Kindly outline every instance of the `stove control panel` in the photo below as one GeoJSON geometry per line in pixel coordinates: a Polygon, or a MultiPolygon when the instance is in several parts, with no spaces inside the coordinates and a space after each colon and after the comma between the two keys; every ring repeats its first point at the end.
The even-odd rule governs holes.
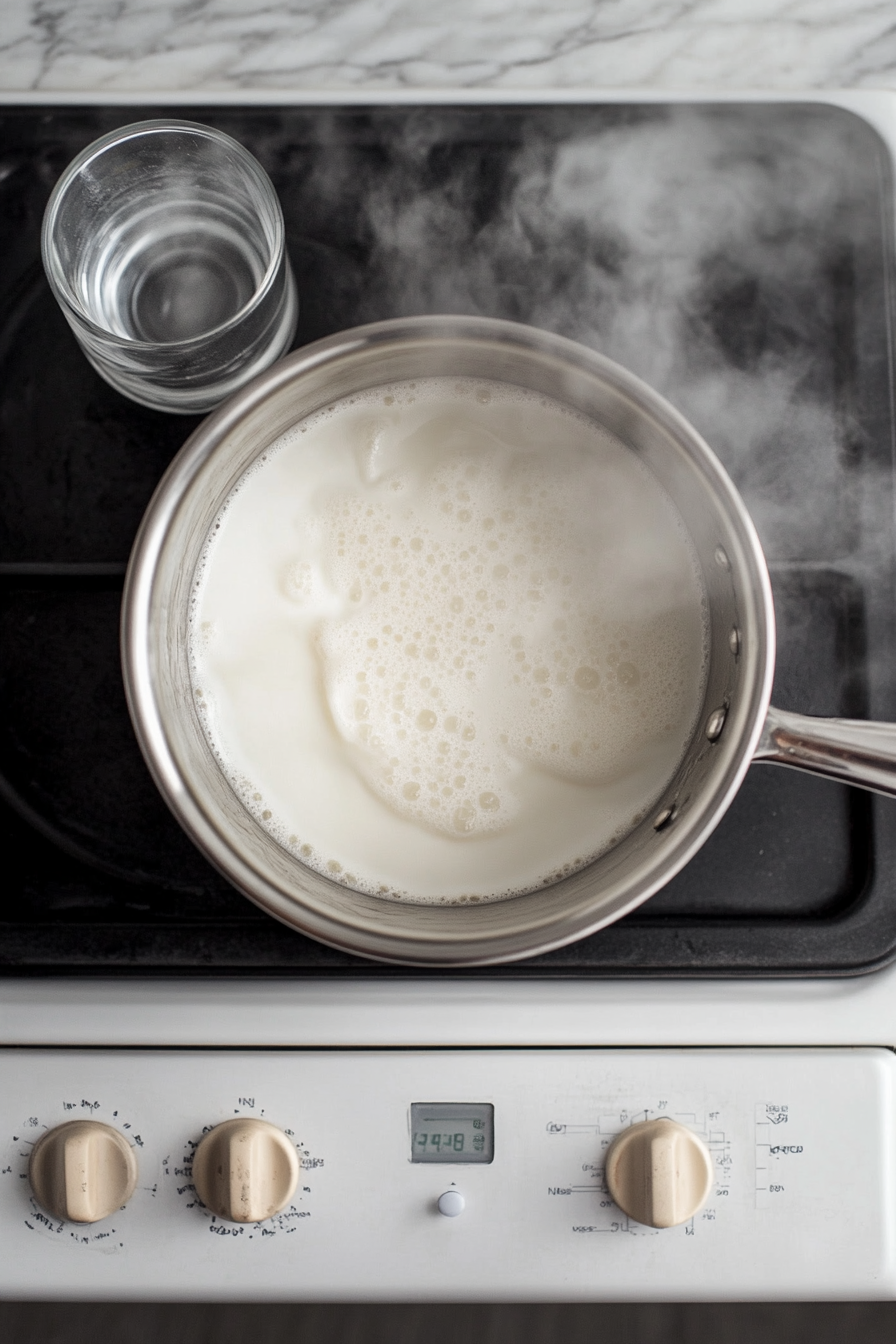
{"type": "Polygon", "coordinates": [[[352,1300],[547,1300],[866,1299],[896,1296],[896,1054],[870,1049],[333,1051],[3,1050],[0,1100],[0,1292],[15,1297],[352,1300]]]}

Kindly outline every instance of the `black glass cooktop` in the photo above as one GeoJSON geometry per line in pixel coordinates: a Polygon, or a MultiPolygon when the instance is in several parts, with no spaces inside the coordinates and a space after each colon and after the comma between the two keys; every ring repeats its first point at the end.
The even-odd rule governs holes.
{"type": "MultiPolygon", "coordinates": [[[[181,115],[226,129],[261,159],[282,198],[301,306],[296,345],[365,321],[428,312],[478,313],[532,323],[576,338],[623,362],[667,395],[705,435],[737,481],[756,520],[770,562],[779,628],[776,704],[823,715],[896,719],[896,574],[890,325],[893,191],[889,155],[868,125],[838,108],[792,105],[104,109],[33,106],[2,110],[0,141],[0,804],[5,879],[0,904],[0,962],[7,973],[396,974],[313,943],[258,912],[204,861],[170,816],[151,783],[129,726],[116,649],[120,592],[131,540],[156,481],[196,422],[137,408],[106,386],[89,368],[52,299],[39,262],[39,224],[52,184],[78,149],[114,126],[155,115],[181,115]]],[[[478,976],[828,974],[863,971],[896,956],[896,803],[776,767],[755,766],[715,835],[684,872],[635,914],[570,948],[478,976]]]]}

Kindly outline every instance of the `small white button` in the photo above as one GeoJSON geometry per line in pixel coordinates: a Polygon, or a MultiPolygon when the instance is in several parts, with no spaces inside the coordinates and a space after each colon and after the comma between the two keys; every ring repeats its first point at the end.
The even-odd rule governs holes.
{"type": "Polygon", "coordinates": [[[465,1201],[461,1193],[455,1189],[451,1189],[442,1194],[438,1201],[438,1209],[441,1214],[447,1217],[456,1217],[464,1211],[465,1201]]]}

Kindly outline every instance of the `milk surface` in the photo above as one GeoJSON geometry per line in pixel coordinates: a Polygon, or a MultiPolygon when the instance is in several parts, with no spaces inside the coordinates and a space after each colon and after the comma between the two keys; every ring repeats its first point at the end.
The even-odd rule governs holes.
{"type": "Polygon", "coordinates": [[[440,378],[380,388],[343,400],[299,424],[263,455],[241,480],[213,527],[202,561],[191,638],[194,695],[209,738],[235,791],[278,842],[330,878],[385,898],[432,902],[489,901],[534,889],[584,865],[625,835],[658,799],[682,757],[702,705],[707,645],[706,600],[693,547],[670,499],[632,452],[589,420],[537,394],[492,382],[440,378]]]}

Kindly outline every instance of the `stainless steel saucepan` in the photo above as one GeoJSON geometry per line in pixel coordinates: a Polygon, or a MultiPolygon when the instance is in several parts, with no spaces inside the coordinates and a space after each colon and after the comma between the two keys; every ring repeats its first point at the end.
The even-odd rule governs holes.
{"type": "Polygon", "coordinates": [[[774,667],[774,615],[768,573],[754,526],[732,483],[708,446],[682,416],[638,378],[592,351],[549,333],[506,322],[458,316],[393,320],[349,331],[307,346],[257,378],[197,429],[170,467],[153,497],[135,542],[125,586],[122,633],[124,677],[134,727],[148,766],[171,809],[198,846],[235,886],[272,915],[319,941],[367,957],[406,965],[467,966],[514,961],[567,944],[616,920],[649,898],[684,866],[721,820],[753,760],[789,765],[896,796],[896,725],[809,718],[768,707],[774,667]],[[326,879],[280,847],[241,804],[220,770],[193,706],[188,657],[188,619],[195,571],[209,531],[228,494],[251,463],[297,421],[334,400],[386,383],[445,374],[505,381],[557,399],[605,426],[641,458],[667,490],[690,532],[702,567],[710,610],[710,650],[703,711],[681,765],[649,816],[612,849],[573,875],[535,892],[489,905],[440,906],[382,901],[326,879]]]}

